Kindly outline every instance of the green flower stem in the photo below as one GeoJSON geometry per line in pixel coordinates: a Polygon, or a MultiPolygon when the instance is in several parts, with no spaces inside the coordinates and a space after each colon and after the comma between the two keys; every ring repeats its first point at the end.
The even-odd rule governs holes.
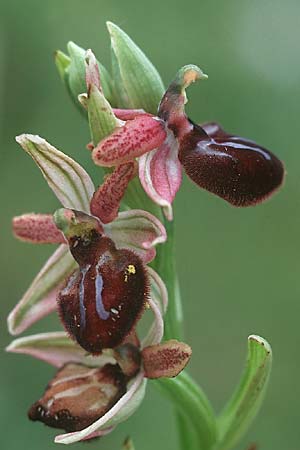
{"type": "Polygon", "coordinates": [[[156,385],[173,401],[177,409],[180,405],[180,412],[177,419],[181,421],[180,432],[180,441],[183,449],[187,450],[209,450],[215,445],[216,425],[214,414],[203,392],[185,371],[173,379],[163,378],[155,381],[156,385]],[[194,434],[191,435],[190,425],[193,425],[194,434]],[[186,420],[182,422],[181,417],[184,413],[186,420]]]}
{"type": "Polygon", "coordinates": [[[198,449],[198,442],[197,435],[196,431],[193,426],[191,426],[189,419],[180,409],[177,409],[176,414],[176,426],[178,431],[179,439],[179,449],[198,449]]]}
{"type": "Polygon", "coordinates": [[[155,268],[162,278],[166,285],[168,292],[169,299],[168,308],[165,317],[165,332],[164,337],[166,340],[171,339],[183,340],[183,316],[180,292],[176,268],[174,246],[174,222],[170,222],[165,220],[164,224],[167,232],[167,241],[161,246],[157,248],[157,255],[155,259],[155,268]]]}
{"type": "MultiPolygon", "coordinates": [[[[161,378],[155,382],[159,389],[173,401],[176,408],[176,419],[178,427],[180,446],[181,450],[209,450],[214,446],[216,439],[216,422],[214,413],[204,393],[185,371],[173,379],[161,378]]],[[[165,221],[165,225],[168,238],[166,243],[158,249],[154,267],[158,272],[166,284],[169,296],[168,310],[165,316],[165,339],[183,339],[183,317],[179,285],[177,275],[174,250],[174,222],[165,221]]]]}

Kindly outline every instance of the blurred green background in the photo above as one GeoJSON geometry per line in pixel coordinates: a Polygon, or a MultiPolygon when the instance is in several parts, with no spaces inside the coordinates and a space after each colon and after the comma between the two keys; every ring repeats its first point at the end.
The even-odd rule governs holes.
{"type": "MultiPolygon", "coordinates": [[[[300,154],[298,146],[300,91],[300,0],[191,0],[187,2],[118,0],[0,0],[0,70],[1,158],[0,173],[1,211],[1,295],[0,448],[4,450],[53,450],[55,430],[27,421],[26,412],[30,404],[38,398],[53,373],[53,369],[28,357],[6,354],[2,351],[11,339],[6,330],[6,317],[52,250],[49,246],[32,246],[15,241],[10,232],[11,216],[26,212],[51,212],[59,205],[36,167],[14,141],[14,136],[23,132],[37,133],[82,163],[99,183],[99,176],[84,148],[89,138],[87,126],[69,100],[53,65],[53,51],[58,48],[65,50],[67,41],[72,40],[84,47],[92,47],[100,60],[109,67],[109,41],[104,22],[109,19],[121,26],[137,42],[158,68],[165,82],[169,82],[179,67],[188,63],[198,64],[209,76],[209,81],[190,87],[188,111],[195,121],[217,120],[229,131],[254,139],[273,151],[284,160],[288,174],[284,189],[271,200],[253,209],[234,209],[219,199],[199,190],[186,180],[176,202],[177,260],[183,295],[186,326],[186,340],[194,347],[190,370],[207,392],[218,411],[231,393],[244,364],[247,336],[252,333],[260,334],[272,343],[275,359],[271,382],[262,411],[239,448],[245,450],[249,442],[258,442],[260,449],[299,450],[299,389],[300,235],[300,154]]],[[[108,437],[88,445],[90,449],[117,450],[128,433],[133,437],[137,450],[176,449],[176,433],[171,406],[149,384],[146,399],[137,413],[108,437]]],[[[56,329],[57,320],[52,316],[27,332],[56,329]]],[[[87,444],[76,444],[76,448],[84,448],[87,444]]]]}

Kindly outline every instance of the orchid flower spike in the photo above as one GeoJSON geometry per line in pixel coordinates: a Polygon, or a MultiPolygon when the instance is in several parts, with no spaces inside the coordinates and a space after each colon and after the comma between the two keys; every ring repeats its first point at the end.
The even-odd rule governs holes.
{"type": "MultiPolygon", "coordinates": [[[[56,437],[56,442],[69,443],[105,435],[135,411],[143,399],[147,378],[174,377],[186,366],[192,352],[188,345],[172,340],[161,344],[164,331],[163,315],[166,311],[168,299],[166,287],[157,273],[147,265],[155,256],[154,246],[166,240],[166,233],[162,224],[151,214],[137,210],[113,214],[114,220],[107,220],[121,199],[118,178],[115,171],[96,192],[88,173],[73,160],[37,136],[23,135],[16,139],[23,148],[37,163],[49,185],[64,207],[53,214],[26,214],[13,219],[13,228],[15,236],[26,242],[60,244],[58,249],[45,265],[23,298],[10,314],[7,320],[11,334],[18,334],[47,314],[57,309],[67,332],[46,333],[17,339],[10,344],[8,351],[29,354],[50,363],[59,369],[53,380],[48,384],[44,396],[32,405],[28,413],[31,420],[39,420],[50,426],[63,429],[68,433],[56,437]],[[145,337],[140,341],[136,333],[136,324],[146,310],[152,311],[154,318],[145,337]],[[104,200],[103,188],[106,192],[104,200]]],[[[135,162],[130,161],[128,165],[135,167],[135,162]]]]}
{"type": "Polygon", "coordinates": [[[270,197],[281,185],[284,178],[284,166],[274,154],[250,140],[228,134],[217,123],[208,123],[201,126],[194,123],[185,115],[186,88],[197,80],[203,80],[208,77],[197,66],[188,65],[181,68],[163,96],[158,109],[157,117],[138,111],[136,114],[115,110],[117,117],[126,121],[117,128],[110,135],[103,139],[93,148],[92,157],[96,164],[102,166],[115,166],[138,158],[139,176],[141,183],[149,197],[163,209],[167,218],[172,219],[172,203],[182,182],[182,166],[191,180],[200,187],[222,198],[234,206],[242,207],[255,205],[270,197]]]}

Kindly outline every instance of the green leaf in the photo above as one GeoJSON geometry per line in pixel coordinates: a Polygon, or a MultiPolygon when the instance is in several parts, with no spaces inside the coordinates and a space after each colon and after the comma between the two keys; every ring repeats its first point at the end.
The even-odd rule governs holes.
{"type": "Polygon", "coordinates": [[[113,79],[114,78],[118,107],[125,108],[141,108],[148,112],[156,114],[159,103],[164,92],[164,86],[160,76],[157,70],[141,50],[123,30],[111,22],[106,22],[111,38],[113,79]]]}
{"type": "Polygon", "coordinates": [[[51,145],[45,140],[39,136],[26,134],[16,137],[16,140],[20,145],[32,158],[40,169],[49,186],[60,201],[64,207],[90,213],[90,200],[94,192],[94,186],[87,172],[76,162],[68,156],[51,145]]]}
{"type": "Polygon", "coordinates": [[[251,335],[248,339],[248,356],[246,366],[239,385],[233,395],[231,399],[221,414],[218,420],[219,440],[218,450],[227,450],[234,447],[246,432],[259,410],[265,393],[269,378],[272,362],[272,351],[268,342],[259,336],[251,335]]]}

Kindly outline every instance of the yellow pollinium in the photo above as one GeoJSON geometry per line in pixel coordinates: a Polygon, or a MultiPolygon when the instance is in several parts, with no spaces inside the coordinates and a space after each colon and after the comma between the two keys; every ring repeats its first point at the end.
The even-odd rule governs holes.
{"type": "Polygon", "coordinates": [[[124,281],[127,282],[128,280],[128,276],[131,275],[136,274],[136,269],[134,265],[133,264],[129,264],[126,269],[125,274],[124,281]]]}

